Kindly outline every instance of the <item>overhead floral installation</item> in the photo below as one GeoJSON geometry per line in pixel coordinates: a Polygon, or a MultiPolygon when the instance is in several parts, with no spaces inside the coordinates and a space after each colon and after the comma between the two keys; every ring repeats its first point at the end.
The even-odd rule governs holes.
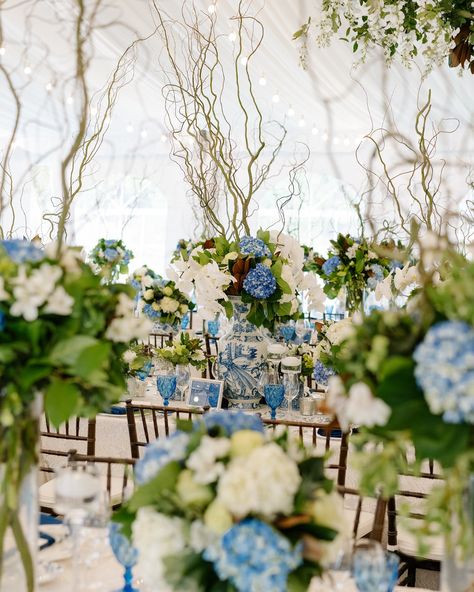
{"type": "Polygon", "coordinates": [[[266,433],[259,417],[237,412],[210,412],[199,422],[180,422],[178,431],[167,439],[160,438],[147,447],[144,457],[137,463],[135,473],[137,488],[129,501],[113,518],[122,525],[123,536],[130,536],[139,554],[138,567],[145,580],[153,589],[240,592],[259,590],[278,592],[307,590],[313,577],[320,574],[337,555],[348,533],[342,499],[325,476],[323,457],[315,457],[286,433],[275,436],[266,433]]]}
{"type": "Polygon", "coordinates": [[[307,41],[310,31],[314,28],[316,43],[320,46],[329,46],[335,36],[351,44],[354,53],[359,54],[359,62],[365,62],[374,48],[382,48],[386,62],[390,64],[398,57],[405,65],[410,66],[418,55],[422,55],[428,71],[448,60],[451,67],[469,68],[474,75],[474,12],[471,0],[382,0],[375,2],[371,0],[323,0],[319,18],[313,22],[311,18],[295,33],[294,38],[307,41]]]}
{"type": "Polygon", "coordinates": [[[202,243],[191,252],[189,257],[183,256],[174,265],[173,274],[178,288],[186,292],[195,289],[196,300],[203,315],[210,319],[214,318],[216,314],[225,312],[229,318],[234,310],[230,296],[240,296],[243,302],[251,305],[246,319],[258,327],[263,326],[272,330],[276,321],[286,322],[299,317],[299,307],[298,294],[307,294],[310,310],[323,310],[325,297],[314,275],[303,274],[304,253],[296,240],[287,235],[267,231],[259,230],[256,237],[246,236],[239,241],[229,241],[223,237],[212,238],[202,243]]]}
{"type": "Polygon", "coordinates": [[[128,266],[133,256],[133,252],[127,249],[122,240],[110,239],[105,239],[101,238],[91,252],[90,257],[92,263],[107,281],[117,281],[120,275],[128,272],[128,266]]]}

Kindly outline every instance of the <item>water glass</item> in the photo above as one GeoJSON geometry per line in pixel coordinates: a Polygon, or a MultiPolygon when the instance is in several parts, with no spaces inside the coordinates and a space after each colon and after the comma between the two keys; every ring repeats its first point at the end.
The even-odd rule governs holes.
{"type": "Polygon", "coordinates": [[[177,394],[172,398],[178,401],[185,401],[185,393],[188,386],[189,381],[190,377],[190,372],[189,365],[183,364],[177,364],[175,370],[177,386],[177,394]]]}
{"type": "Polygon", "coordinates": [[[300,390],[300,386],[299,375],[295,373],[284,373],[282,380],[284,387],[284,396],[288,404],[287,417],[288,419],[292,413],[292,405],[293,401],[298,395],[300,390]]]}
{"type": "Polygon", "coordinates": [[[159,375],[157,378],[157,387],[159,392],[162,397],[164,406],[168,406],[170,398],[172,397],[176,390],[177,383],[177,379],[176,375],[159,375]]]}
{"type": "Polygon", "coordinates": [[[295,335],[295,328],[292,324],[288,323],[289,324],[282,325],[280,328],[280,335],[282,336],[286,343],[287,343],[293,339],[295,335]]]}
{"type": "Polygon", "coordinates": [[[355,551],[353,559],[353,576],[359,592],[393,592],[398,578],[399,557],[395,554],[386,552],[381,549],[375,551],[369,548],[360,548],[355,551]]]}
{"type": "Polygon", "coordinates": [[[116,558],[124,568],[124,587],[115,592],[140,592],[135,588],[133,586],[133,575],[132,570],[138,559],[138,550],[133,546],[128,538],[122,534],[120,524],[112,522],[109,527],[109,539],[112,550],[116,558]]]}
{"type": "Polygon", "coordinates": [[[207,321],[207,326],[208,332],[212,337],[216,337],[219,331],[220,325],[219,321],[220,320],[217,319],[213,320],[207,321]]]}
{"type": "Polygon", "coordinates": [[[267,403],[271,410],[271,418],[272,420],[276,419],[276,409],[280,406],[284,399],[285,395],[285,388],[283,384],[265,384],[264,387],[264,393],[265,399],[267,403]]]}
{"type": "Polygon", "coordinates": [[[190,322],[190,317],[189,313],[186,313],[183,317],[181,321],[181,328],[184,332],[188,327],[190,322]]]}

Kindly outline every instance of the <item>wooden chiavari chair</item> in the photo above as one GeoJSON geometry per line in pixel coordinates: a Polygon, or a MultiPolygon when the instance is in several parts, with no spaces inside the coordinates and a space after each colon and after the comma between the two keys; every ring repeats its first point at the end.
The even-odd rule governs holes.
{"type": "Polygon", "coordinates": [[[166,346],[168,342],[173,340],[173,332],[165,333],[153,332],[148,335],[148,345],[155,348],[162,348],[166,346]]]}
{"type": "Polygon", "coordinates": [[[137,403],[127,400],[126,404],[128,427],[130,441],[131,455],[133,459],[140,459],[140,450],[147,446],[151,442],[161,437],[167,437],[174,429],[173,422],[169,419],[179,419],[192,420],[203,415],[207,409],[199,408],[156,405],[137,403]]]}

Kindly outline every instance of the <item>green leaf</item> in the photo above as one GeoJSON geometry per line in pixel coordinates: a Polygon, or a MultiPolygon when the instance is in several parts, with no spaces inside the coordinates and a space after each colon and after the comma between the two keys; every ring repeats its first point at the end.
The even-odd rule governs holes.
{"type": "Polygon", "coordinates": [[[166,465],[152,480],[145,484],[140,486],[133,494],[128,503],[129,508],[132,512],[136,512],[140,507],[151,505],[159,501],[161,495],[165,492],[174,490],[181,470],[179,462],[171,462],[166,465]]]}
{"type": "Polygon", "coordinates": [[[130,540],[132,536],[132,530],[133,522],[135,521],[136,513],[130,511],[127,506],[123,506],[113,513],[112,517],[112,521],[118,523],[122,525],[121,532],[125,536],[130,540]]]}
{"type": "Polygon", "coordinates": [[[19,384],[21,384],[22,388],[26,390],[30,389],[35,383],[46,377],[50,375],[51,371],[51,366],[39,365],[37,366],[27,366],[23,368],[18,378],[19,384]]]}
{"type": "Polygon", "coordinates": [[[287,592],[307,592],[310,586],[311,581],[313,578],[321,573],[321,568],[315,563],[305,560],[303,564],[296,570],[289,574],[287,588],[287,592]]]}
{"type": "Polygon", "coordinates": [[[233,313],[233,306],[231,301],[229,300],[224,300],[226,301],[221,301],[221,303],[223,306],[224,307],[227,318],[229,319],[232,317],[233,313]]]}
{"type": "MultiPolygon", "coordinates": [[[[107,342],[99,342],[81,351],[75,362],[72,366],[72,370],[76,375],[92,382],[91,377],[99,370],[103,370],[107,368],[111,348],[111,344],[107,342]]],[[[103,373],[98,373],[97,375],[103,376],[103,373]]]]}
{"type": "Polygon", "coordinates": [[[76,336],[59,341],[52,350],[49,357],[52,364],[55,365],[64,365],[73,366],[76,362],[83,351],[87,348],[97,344],[98,340],[93,337],[86,335],[74,335],[76,336]]]}
{"type": "Polygon", "coordinates": [[[279,304],[276,310],[276,314],[281,317],[288,316],[291,314],[291,302],[284,302],[286,303],[279,304]]]}
{"type": "Polygon", "coordinates": [[[49,419],[55,427],[58,427],[77,412],[78,404],[80,397],[80,391],[76,385],[56,379],[53,379],[45,394],[45,410],[49,419]]]}

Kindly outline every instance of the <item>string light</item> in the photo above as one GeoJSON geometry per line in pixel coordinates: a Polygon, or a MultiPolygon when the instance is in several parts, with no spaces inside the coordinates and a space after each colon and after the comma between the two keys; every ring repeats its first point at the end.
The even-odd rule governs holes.
{"type": "Polygon", "coordinates": [[[319,131],[317,127],[315,126],[313,126],[312,130],[312,134],[316,136],[317,135],[319,134],[319,131]]]}
{"type": "Polygon", "coordinates": [[[211,14],[215,13],[216,9],[216,5],[215,3],[208,5],[208,10],[209,14],[211,14]]]}
{"type": "Polygon", "coordinates": [[[262,75],[259,80],[260,87],[261,86],[266,86],[267,82],[267,81],[264,75],[262,73],[262,75]]]}
{"type": "Polygon", "coordinates": [[[278,93],[277,92],[273,95],[272,100],[272,102],[275,103],[275,104],[280,102],[280,97],[278,93]]]}
{"type": "Polygon", "coordinates": [[[145,129],[141,131],[140,134],[142,138],[146,138],[148,135],[147,129],[146,131],[145,129]]]}
{"type": "Polygon", "coordinates": [[[291,105],[290,104],[289,110],[288,108],[287,115],[290,117],[294,117],[295,113],[295,112],[291,105]]]}
{"type": "Polygon", "coordinates": [[[47,92],[51,92],[53,88],[53,86],[51,82],[48,82],[45,87],[45,88],[47,92]]]}
{"type": "Polygon", "coordinates": [[[6,52],[6,51],[5,47],[0,47],[0,56],[4,56],[6,52]]]}
{"type": "Polygon", "coordinates": [[[237,39],[237,35],[233,30],[228,36],[229,41],[233,42],[237,39]]]}
{"type": "Polygon", "coordinates": [[[164,134],[162,134],[160,140],[161,138],[161,142],[164,143],[167,141],[167,136],[164,134]]]}
{"type": "Polygon", "coordinates": [[[126,130],[128,133],[132,133],[134,129],[133,125],[130,123],[126,126],[126,130]]]}
{"type": "Polygon", "coordinates": [[[74,100],[72,96],[71,95],[66,98],[66,104],[70,105],[73,104],[74,100]]]}
{"type": "Polygon", "coordinates": [[[24,72],[26,75],[30,75],[32,71],[32,68],[28,65],[24,68],[24,72]]]}
{"type": "Polygon", "coordinates": [[[329,137],[327,133],[328,132],[324,132],[321,137],[322,137],[323,142],[327,142],[329,137]]]}
{"type": "Polygon", "coordinates": [[[350,141],[348,137],[346,136],[343,141],[343,143],[346,147],[347,146],[350,144],[350,141]]]}
{"type": "Polygon", "coordinates": [[[240,60],[241,65],[246,66],[248,62],[248,58],[246,56],[242,56],[240,60]]]}
{"type": "Polygon", "coordinates": [[[304,118],[305,117],[301,117],[298,123],[298,126],[301,128],[306,126],[306,122],[304,118]]]}

